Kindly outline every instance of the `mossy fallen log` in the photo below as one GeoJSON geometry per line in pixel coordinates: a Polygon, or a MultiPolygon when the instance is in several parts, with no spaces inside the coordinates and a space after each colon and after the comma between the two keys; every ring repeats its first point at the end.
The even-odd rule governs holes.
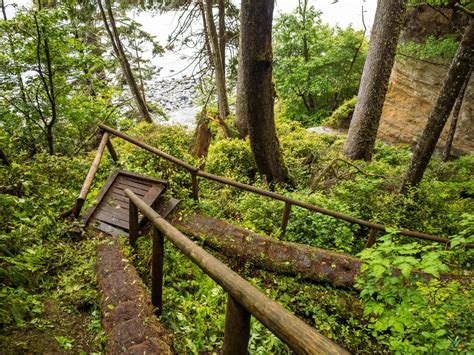
{"type": "Polygon", "coordinates": [[[311,280],[327,282],[337,286],[352,287],[354,283],[354,279],[359,270],[362,261],[352,256],[333,252],[300,244],[279,241],[233,225],[224,221],[201,215],[191,215],[180,219],[174,218],[172,224],[183,232],[195,238],[202,240],[210,247],[229,257],[236,258],[243,262],[250,262],[259,267],[276,272],[290,274],[299,274],[303,277],[311,280]]]}
{"type": "MultiPolygon", "coordinates": [[[[359,272],[362,261],[356,257],[346,254],[334,252],[301,244],[281,241],[270,238],[231,224],[227,222],[203,215],[189,215],[187,216],[175,216],[172,221],[173,225],[184,233],[194,238],[201,240],[210,247],[229,257],[237,259],[241,262],[249,262],[260,268],[284,274],[299,275],[304,278],[310,280],[329,283],[335,286],[352,288],[355,284],[355,278],[359,272]]],[[[443,274],[441,280],[455,279],[465,282],[473,282],[472,276],[468,276],[448,274],[443,274]]],[[[417,271],[412,272],[428,279],[430,275],[417,271]]],[[[398,274],[398,269],[393,272],[398,274]]]]}

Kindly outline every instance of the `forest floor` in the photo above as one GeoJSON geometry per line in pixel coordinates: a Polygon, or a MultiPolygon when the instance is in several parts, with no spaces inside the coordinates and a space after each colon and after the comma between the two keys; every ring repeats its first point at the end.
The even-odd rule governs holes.
{"type": "Polygon", "coordinates": [[[42,321],[37,324],[32,324],[24,329],[14,331],[7,335],[1,335],[0,340],[2,354],[13,354],[17,353],[32,354],[67,354],[69,350],[79,354],[81,353],[88,354],[100,352],[101,348],[97,345],[94,333],[90,331],[88,317],[83,312],[76,313],[68,312],[61,304],[54,300],[48,300],[43,303],[43,312],[39,315],[42,321]]]}

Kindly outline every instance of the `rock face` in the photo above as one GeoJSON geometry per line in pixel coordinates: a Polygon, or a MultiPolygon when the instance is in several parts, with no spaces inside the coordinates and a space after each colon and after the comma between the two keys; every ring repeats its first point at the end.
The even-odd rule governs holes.
{"type": "MultiPolygon", "coordinates": [[[[418,138],[425,126],[427,117],[433,105],[448,69],[448,65],[432,64],[427,62],[408,59],[398,59],[393,68],[381,118],[380,127],[378,133],[378,138],[393,143],[403,143],[416,144],[418,138]]],[[[474,154],[474,118],[473,114],[474,80],[472,76],[466,91],[454,139],[452,153],[453,155],[474,154]]],[[[438,143],[438,148],[444,147],[450,125],[451,116],[445,127],[438,143]]]]}

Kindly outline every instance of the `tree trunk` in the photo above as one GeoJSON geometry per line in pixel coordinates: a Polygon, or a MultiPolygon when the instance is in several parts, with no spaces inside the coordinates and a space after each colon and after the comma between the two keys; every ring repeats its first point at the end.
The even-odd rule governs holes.
{"type": "Polygon", "coordinates": [[[48,146],[48,150],[50,155],[54,155],[55,151],[54,150],[54,138],[52,128],[53,127],[48,125],[46,129],[46,135],[48,146]]]}
{"type": "Polygon", "coordinates": [[[11,164],[9,160],[3,150],[0,147],[0,161],[4,164],[2,165],[8,166],[12,165],[11,164]]]}
{"type": "Polygon", "coordinates": [[[112,44],[113,49],[122,69],[123,74],[130,89],[138,110],[143,120],[147,122],[153,122],[146,104],[140,91],[131,68],[122,45],[116,25],[111,5],[110,0],[105,0],[105,4],[107,10],[108,20],[102,4],[102,0],[99,0],[98,3],[103,22],[112,44]]]}
{"type": "Polygon", "coordinates": [[[218,97],[218,104],[220,116],[225,119],[229,113],[229,108],[227,94],[226,84],[223,60],[221,56],[221,49],[219,44],[219,40],[213,16],[212,5],[212,0],[204,0],[204,11],[207,31],[212,55],[210,60],[213,64],[215,74],[215,78],[218,97]]]}
{"type": "MultiPolygon", "coordinates": [[[[201,240],[207,245],[226,256],[230,257],[243,264],[250,262],[256,267],[283,274],[297,275],[305,279],[320,282],[325,282],[335,286],[354,287],[355,283],[355,278],[359,273],[362,261],[354,256],[313,247],[307,245],[280,241],[233,225],[227,222],[206,216],[198,215],[174,217],[171,223],[184,233],[201,240]]],[[[472,276],[448,274],[440,274],[440,280],[457,280],[468,283],[472,282],[472,276]]],[[[429,280],[433,276],[417,271],[412,273],[429,280]]],[[[395,269],[394,274],[399,273],[395,269]]]]}
{"type": "Polygon", "coordinates": [[[402,19],[405,12],[405,0],[378,0],[375,18],[370,40],[368,54],[365,62],[355,110],[344,147],[344,153],[348,158],[370,160],[374,146],[391,71],[394,63],[398,39],[402,25],[402,19]]]}
{"type": "Polygon", "coordinates": [[[453,111],[452,119],[451,123],[450,128],[443,153],[443,159],[442,157],[443,162],[447,162],[449,158],[452,147],[452,145],[454,138],[462,104],[463,102],[465,92],[471,77],[472,67],[470,71],[466,77],[463,85],[456,100],[453,111]]]}
{"type": "Polygon", "coordinates": [[[197,157],[207,157],[209,148],[211,141],[212,136],[211,131],[208,124],[207,112],[205,108],[204,108],[200,115],[200,117],[196,127],[194,135],[193,140],[189,149],[189,153],[197,157]]]}
{"type": "Polygon", "coordinates": [[[435,103],[428,117],[426,126],[419,139],[415,149],[404,181],[400,192],[404,193],[408,191],[410,187],[418,185],[422,179],[424,173],[433,153],[441,133],[469,72],[470,72],[474,58],[474,21],[472,18],[466,29],[457,51],[453,59],[435,103]]]}
{"type": "MultiPolygon", "coordinates": [[[[56,98],[54,80],[54,72],[52,66],[52,61],[47,34],[44,26],[40,26],[36,11],[33,16],[34,17],[36,33],[36,56],[38,73],[44,90],[45,91],[50,105],[51,117],[48,121],[38,104],[37,109],[44,126],[42,130],[46,133],[49,155],[54,155],[54,148],[53,129],[58,117],[57,113],[56,98]],[[43,70],[41,55],[41,49],[43,47],[46,61],[46,74],[43,70]]],[[[38,2],[38,10],[41,11],[41,2],[38,2]]]]}
{"type": "Polygon", "coordinates": [[[226,45],[226,30],[225,17],[226,13],[225,8],[225,0],[219,0],[218,6],[219,14],[219,46],[222,65],[223,73],[225,78],[226,66],[226,57],[225,53],[226,45]]]}
{"type": "Polygon", "coordinates": [[[247,123],[252,152],[259,172],[266,177],[267,181],[280,183],[288,181],[288,172],[283,161],[276,132],[274,118],[274,90],[272,80],[272,24],[274,0],[242,0],[241,11],[241,31],[238,76],[239,86],[237,96],[238,113],[243,121],[247,123]]]}

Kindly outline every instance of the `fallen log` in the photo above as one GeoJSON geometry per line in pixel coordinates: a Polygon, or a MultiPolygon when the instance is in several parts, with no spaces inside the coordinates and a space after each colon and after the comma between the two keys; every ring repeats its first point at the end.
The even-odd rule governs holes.
{"type": "Polygon", "coordinates": [[[180,219],[176,218],[171,222],[174,226],[186,234],[201,240],[210,247],[229,257],[236,258],[243,262],[250,262],[262,268],[281,273],[292,274],[298,274],[310,280],[327,282],[337,286],[351,287],[354,283],[354,278],[358,272],[361,264],[360,260],[354,257],[300,244],[278,241],[233,225],[224,221],[201,215],[191,215],[180,219]]]}
{"type": "MultiPolygon", "coordinates": [[[[270,238],[231,224],[227,222],[203,215],[190,215],[186,216],[174,216],[171,223],[182,232],[194,238],[201,240],[207,245],[225,255],[243,262],[249,262],[264,269],[284,274],[299,275],[306,279],[321,282],[326,282],[335,286],[348,287],[354,287],[356,277],[362,264],[361,260],[351,255],[334,252],[301,244],[281,241],[270,238]]],[[[456,279],[466,282],[472,282],[472,276],[445,274],[440,279],[456,279]]],[[[417,271],[412,272],[429,280],[430,275],[417,271]]],[[[393,273],[399,273],[396,269],[393,273]]]]}

